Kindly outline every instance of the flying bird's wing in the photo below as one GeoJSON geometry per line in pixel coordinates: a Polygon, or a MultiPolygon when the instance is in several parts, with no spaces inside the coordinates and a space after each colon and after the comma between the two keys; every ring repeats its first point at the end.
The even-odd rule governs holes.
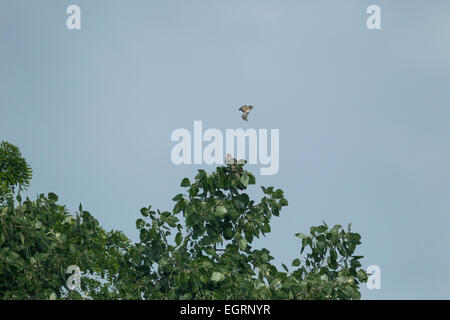
{"type": "Polygon", "coordinates": [[[242,113],[243,112],[242,116],[241,116],[243,120],[248,121],[247,117],[249,113],[254,107],[250,105],[249,106],[245,105],[244,105],[239,108],[239,109],[242,113]]]}

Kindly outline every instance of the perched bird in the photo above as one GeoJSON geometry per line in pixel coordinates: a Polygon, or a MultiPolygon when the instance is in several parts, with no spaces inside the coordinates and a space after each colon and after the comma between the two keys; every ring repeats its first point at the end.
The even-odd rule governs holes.
{"type": "Polygon", "coordinates": [[[234,158],[233,158],[231,154],[227,153],[226,159],[225,160],[226,164],[231,166],[232,170],[235,171],[239,168],[239,171],[242,171],[242,167],[238,167],[238,165],[243,165],[248,162],[247,161],[243,159],[241,160],[237,160],[234,158]]]}
{"type": "Polygon", "coordinates": [[[231,154],[227,153],[226,158],[226,164],[232,165],[236,166],[237,164],[237,160],[234,158],[233,158],[231,154]]]}
{"type": "Polygon", "coordinates": [[[243,111],[242,118],[243,120],[248,121],[247,118],[247,116],[249,113],[253,108],[253,106],[249,105],[250,106],[244,105],[239,108],[239,109],[242,113],[243,111]]]}

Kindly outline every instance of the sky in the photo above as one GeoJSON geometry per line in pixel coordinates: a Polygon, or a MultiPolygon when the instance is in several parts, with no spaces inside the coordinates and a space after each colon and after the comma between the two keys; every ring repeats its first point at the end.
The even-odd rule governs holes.
{"type": "Polygon", "coordinates": [[[445,0],[426,1],[336,0],[290,0],[166,1],[70,0],[10,1],[0,0],[0,138],[18,146],[33,169],[33,180],[26,194],[32,198],[41,193],[55,192],[71,213],[75,213],[80,203],[99,220],[104,229],[121,229],[134,241],[139,240],[135,225],[140,207],[149,206],[167,211],[173,207],[172,197],[183,189],[178,186],[184,177],[193,178],[200,167],[212,172],[214,165],[175,165],[171,160],[171,151],[175,144],[170,138],[174,129],[185,128],[193,133],[194,120],[202,121],[204,129],[279,129],[279,172],[274,175],[260,175],[258,165],[248,166],[257,179],[249,194],[258,199],[262,196],[259,186],[273,186],[283,189],[290,204],[272,222],[272,232],[256,244],[270,250],[278,263],[289,263],[300,254],[300,240],[293,235],[325,221],[328,225],[352,223],[352,230],[362,235],[362,243],[357,252],[364,256],[363,267],[378,265],[381,271],[381,289],[362,288],[363,299],[450,299],[450,147],[450,2],[445,0]],[[66,8],[73,3],[81,7],[81,30],[68,30],[66,8]],[[368,30],[366,8],[374,3],[381,8],[381,30],[368,30]],[[238,109],[243,103],[255,106],[247,122],[242,121],[238,109]]]}

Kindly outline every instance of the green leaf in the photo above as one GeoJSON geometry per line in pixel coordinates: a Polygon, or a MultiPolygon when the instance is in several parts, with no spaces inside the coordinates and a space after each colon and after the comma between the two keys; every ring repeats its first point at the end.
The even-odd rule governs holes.
{"type": "Polygon", "coordinates": [[[141,208],[140,213],[141,211],[142,216],[147,217],[149,216],[149,210],[146,208],[141,208]]]}
{"type": "Polygon", "coordinates": [[[180,232],[178,232],[175,238],[175,241],[178,247],[181,243],[182,241],[182,233],[180,232]]]}
{"type": "Polygon", "coordinates": [[[137,219],[136,222],[136,228],[139,229],[143,228],[145,224],[145,221],[141,219],[137,219]]]}
{"type": "Polygon", "coordinates": [[[366,282],[368,278],[368,276],[366,272],[363,270],[361,269],[357,271],[357,277],[360,282],[366,282]]]}
{"type": "Polygon", "coordinates": [[[169,225],[170,227],[175,228],[176,224],[179,220],[178,218],[172,215],[168,217],[167,217],[166,221],[169,225]]]}
{"type": "Polygon", "coordinates": [[[300,259],[297,258],[293,260],[292,265],[292,266],[296,267],[300,266],[300,259]]]}
{"type": "Polygon", "coordinates": [[[274,196],[276,199],[281,199],[283,196],[284,192],[280,189],[279,189],[275,191],[274,196]]]}
{"type": "Polygon", "coordinates": [[[192,298],[192,294],[190,293],[186,293],[182,296],[182,300],[190,300],[192,298]]]}
{"type": "Polygon", "coordinates": [[[250,179],[248,175],[245,173],[241,176],[240,180],[243,185],[246,186],[248,185],[250,179]]]}
{"type": "Polygon", "coordinates": [[[217,205],[216,212],[215,210],[216,215],[220,217],[224,216],[227,212],[226,208],[223,206],[219,205],[218,207],[217,205]]]}
{"type": "Polygon", "coordinates": [[[245,250],[247,246],[247,240],[245,239],[241,239],[239,242],[239,246],[241,250],[245,250]]]}
{"type": "Polygon", "coordinates": [[[335,234],[337,234],[339,230],[342,226],[340,225],[335,225],[330,231],[330,233],[335,234]]]}
{"type": "Polygon", "coordinates": [[[48,199],[54,202],[57,202],[58,200],[58,196],[54,193],[50,192],[48,195],[48,199]]]}
{"type": "Polygon", "coordinates": [[[261,230],[265,233],[269,233],[271,230],[271,228],[269,224],[266,224],[262,226],[261,230]]]}
{"type": "Polygon", "coordinates": [[[182,199],[183,198],[183,194],[177,194],[176,196],[171,199],[174,201],[178,201],[182,199]]]}
{"type": "Polygon", "coordinates": [[[218,282],[224,279],[224,275],[222,273],[218,272],[213,272],[211,278],[212,281],[217,282],[218,282]]]}
{"type": "Polygon", "coordinates": [[[190,182],[188,178],[184,178],[181,183],[181,187],[186,187],[190,186],[190,182]]]}

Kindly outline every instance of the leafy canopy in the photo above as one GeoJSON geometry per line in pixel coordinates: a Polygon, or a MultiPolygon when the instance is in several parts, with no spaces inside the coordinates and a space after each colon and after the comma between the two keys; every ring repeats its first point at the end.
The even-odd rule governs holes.
{"type": "Polygon", "coordinates": [[[32,171],[30,167],[22,156],[19,148],[7,142],[3,141],[0,144],[0,204],[4,203],[13,196],[16,189],[20,192],[26,189],[29,185],[32,175],[32,171]]]}
{"type": "Polygon", "coordinates": [[[133,299],[341,299],[360,299],[359,284],[367,280],[367,275],[361,268],[359,260],[363,257],[353,255],[361,237],[356,233],[351,232],[349,225],[347,232],[339,225],[330,228],[325,224],[310,228],[310,235],[296,234],[301,240],[301,253],[306,255],[292,261],[292,273],[283,263],[283,270],[279,271],[272,262],[274,258],[267,249],[256,249],[253,244],[256,239],[269,233],[271,217],[280,215],[281,208],[288,205],[283,191],[272,187],[262,188],[264,195],[257,204],[245,191],[249,185],[255,184],[255,177],[240,165],[229,165],[209,174],[200,169],[192,182],[186,178],[180,183],[187,191],[174,196],[175,204],[172,211],[154,211],[150,206],[141,210],[142,218],[137,220],[136,225],[140,233],[140,241],[130,250],[126,260],[130,262],[131,274],[127,270],[119,279],[120,296],[133,299]]]}
{"type": "Polygon", "coordinates": [[[15,158],[8,157],[8,165],[0,165],[2,172],[17,172],[0,176],[2,185],[7,186],[9,195],[0,207],[0,299],[272,299],[360,299],[359,285],[367,281],[367,275],[361,268],[360,260],[362,256],[355,255],[356,248],[361,242],[360,235],[338,225],[331,227],[325,224],[311,227],[308,234],[296,233],[300,255],[290,263],[292,271],[284,263],[279,270],[274,264],[274,258],[267,249],[257,249],[254,244],[257,239],[271,232],[270,223],[273,216],[278,216],[288,203],[281,189],[262,187],[263,196],[258,202],[251,200],[246,191],[248,187],[255,184],[255,177],[240,164],[221,166],[210,174],[200,169],[192,182],[185,177],[180,184],[186,190],[173,198],[175,205],[171,211],[152,210],[151,206],[141,209],[141,217],[135,222],[139,233],[139,242],[132,244],[121,231],[104,231],[96,219],[81,207],[76,215],[69,214],[64,206],[57,204],[58,198],[55,194],[41,195],[34,201],[27,199],[23,203],[19,194],[16,203],[11,199],[12,187],[19,186],[19,191],[28,184],[31,172],[18,151],[6,143],[1,146],[14,151],[15,158]],[[66,285],[66,268],[76,264],[82,270],[81,291],[70,290],[66,285]],[[21,163],[22,171],[14,169],[19,167],[14,161],[21,163]]]}

